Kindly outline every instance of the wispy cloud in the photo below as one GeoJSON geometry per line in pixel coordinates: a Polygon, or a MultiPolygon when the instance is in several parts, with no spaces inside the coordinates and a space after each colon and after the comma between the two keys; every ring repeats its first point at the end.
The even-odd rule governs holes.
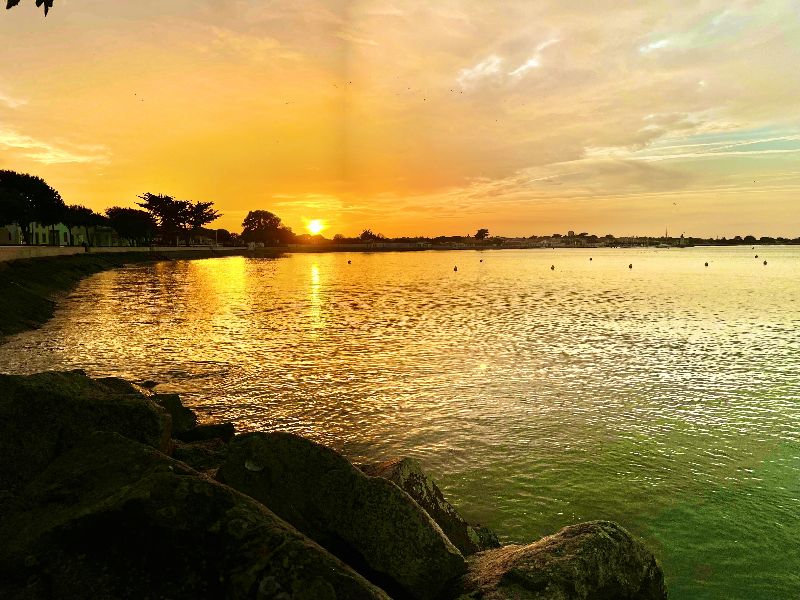
{"type": "Polygon", "coordinates": [[[463,69],[459,73],[457,79],[458,83],[463,87],[468,87],[480,81],[494,76],[500,73],[503,62],[502,58],[496,55],[491,55],[472,67],[463,69]]]}
{"type": "Polygon", "coordinates": [[[23,99],[17,98],[0,91],[0,103],[5,104],[9,108],[16,109],[23,106],[27,104],[27,101],[23,99]]]}
{"type": "Polygon", "coordinates": [[[109,161],[110,154],[107,149],[101,146],[91,146],[68,144],[54,144],[33,138],[8,129],[0,129],[0,148],[4,148],[9,151],[17,151],[23,157],[42,164],[89,163],[104,163],[109,161]]]}

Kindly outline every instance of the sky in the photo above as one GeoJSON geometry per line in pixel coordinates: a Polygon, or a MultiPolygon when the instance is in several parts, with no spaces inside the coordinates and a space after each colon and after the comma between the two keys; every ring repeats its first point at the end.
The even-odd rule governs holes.
{"type": "Polygon", "coordinates": [[[38,174],[59,191],[66,201],[102,210],[111,205],[132,206],[142,192],[162,193],[183,199],[213,201],[224,216],[213,224],[236,232],[249,209],[271,210],[298,233],[313,218],[326,222],[325,236],[356,234],[366,228],[388,235],[464,235],[486,226],[493,235],[543,235],[570,230],[619,235],[731,236],[738,234],[800,237],[800,1],[640,1],[332,0],[58,0],[47,18],[28,0],[0,15],[4,55],[0,67],[0,168],[38,174]]]}

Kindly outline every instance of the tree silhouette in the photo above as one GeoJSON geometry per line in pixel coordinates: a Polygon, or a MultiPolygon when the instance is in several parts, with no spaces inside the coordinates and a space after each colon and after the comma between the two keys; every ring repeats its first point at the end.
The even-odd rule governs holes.
{"type": "Polygon", "coordinates": [[[386,239],[384,235],[379,233],[376,234],[369,229],[365,229],[359,236],[359,239],[363,241],[374,241],[386,239]]]}
{"type": "MultiPolygon", "coordinates": [[[[62,213],[62,221],[67,225],[70,230],[70,236],[72,236],[72,227],[84,227],[85,239],[89,246],[93,246],[95,241],[90,233],[90,229],[94,229],[99,226],[106,224],[106,218],[98,213],[87,207],[80,205],[69,205],[62,213]],[[67,224],[66,220],[70,221],[67,224]]],[[[72,245],[72,237],[70,242],[72,245]]]]}
{"type": "Polygon", "coordinates": [[[188,206],[186,216],[186,223],[191,233],[195,233],[205,225],[215,220],[221,216],[219,212],[212,208],[214,202],[197,202],[188,206]]]}
{"type": "Polygon", "coordinates": [[[256,210],[248,213],[242,224],[242,229],[241,238],[246,242],[254,242],[263,243],[266,245],[281,245],[289,243],[293,241],[295,237],[291,229],[281,223],[281,219],[271,212],[263,210],[256,210]]]}
{"type": "Polygon", "coordinates": [[[475,239],[482,240],[486,239],[489,235],[489,230],[485,228],[482,228],[477,231],[474,237],[475,239]]]}
{"type": "Polygon", "coordinates": [[[30,223],[35,222],[45,225],[53,225],[59,222],[63,214],[64,204],[60,194],[39,177],[6,170],[0,170],[0,225],[12,224],[16,223],[22,230],[24,239],[26,244],[31,245],[31,232],[30,223]]]}
{"type": "Polygon", "coordinates": [[[149,245],[156,232],[156,222],[152,215],[146,211],[129,208],[117,207],[108,208],[106,211],[110,226],[122,237],[138,246],[142,241],[149,245]]]}
{"type": "Polygon", "coordinates": [[[184,200],[177,200],[169,196],[146,193],[138,197],[144,201],[136,204],[151,214],[156,221],[162,238],[175,238],[176,242],[179,235],[183,234],[186,244],[190,243],[191,233],[222,215],[212,208],[214,202],[198,202],[194,203],[184,200]]]}
{"type": "MultiPolygon", "coordinates": [[[[36,6],[39,7],[44,6],[44,13],[46,17],[50,9],[53,6],[54,0],[36,0],[36,6]]],[[[9,9],[18,5],[21,0],[7,0],[7,4],[6,8],[9,9]]]]}

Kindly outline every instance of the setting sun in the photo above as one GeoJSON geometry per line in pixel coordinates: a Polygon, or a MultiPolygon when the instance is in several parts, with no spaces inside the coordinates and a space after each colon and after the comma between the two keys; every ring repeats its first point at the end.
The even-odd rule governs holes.
{"type": "Polygon", "coordinates": [[[319,219],[315,219],[307,222],[306,224],[306,228],[309,233],[313,235],[317,235],[321,233],[326,227],[325,222],[319,219]]]}

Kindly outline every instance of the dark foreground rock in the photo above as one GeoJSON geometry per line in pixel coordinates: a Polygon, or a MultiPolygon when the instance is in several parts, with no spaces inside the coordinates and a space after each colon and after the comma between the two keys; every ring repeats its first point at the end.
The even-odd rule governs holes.
{"type": "Polygon", "coordinates": [[[185,463],[194,469],[198,471],[210,474],[215,474],[217,469],[221,466],[227,457],[228,446],[220,437],[215,439],[197,442],[185,443],[187,442],[176,441],[173,456],[175,459],[185,463]]]}
{"type": "Polygon", "coordinates": [[[437,598],[465,571],[465,560],[425,511],[407,494],[386,479],[368,477],[335,451],[295,435],[284,433],[257,433],[239,436],[231,443],[227,460],[217,474],[221,481],[258,500],[307,535],[350,564],[395,597],[411,597],[425,600],[437,598]]]}
{"type": "Polygon", "coordinates": [[[667,596],[662,571],[651,553],[620,526],[608,521],[595,521],[567,527],[528,546],[511,545],[477,554],[470,558],[468,574],[464,578],[464,594],[461,599],[503,600],[665,600],[667,596]]]}
{"type": "Polygon", "coordinates": [[[218,439],[228,442],[235,436],[235,428],[234,423],[226,422],[224,423],[199,425],[195,427],[175,434],[176,439],[186,442],[197,442],[218,439]]]}
{"type": "Polygon", "coordinates": [[[178,394],[152,394],[151,399],[171,415],[172,423],[172,429],[173,437],[190,431],[197,426],[197,416],[191,409],[184,407],[178,394]]]}
{"type": "Polygon", "coordinates": [[[64,598],[234,598],[331,600],[338,599],[388,599],[384,593],[257,502],[207,478],[147,446],[111,433],[94,433],[55,460],[27,486],[0,523],[0,597],[25,599],[64,598]]]}
{"type": "Polygon", "coordinates": [[[82,371],[67,372],[49,372],[26,376],[0,375],[0,454],[3,460],[3,467],[0,471],[0,492],[13,495],[25,483],[34,477],[61,452],[69,448],[91,432],[98,430],[115,432],[168,453],[171,447],[170,433],[171,429],[170,417],[157,405],[145,397],[119,385],[119,380],[105,382],[88,378],[82,371]]]}
{"type": "Polygon", "coordinates": [[[468,524],[451,504],[447,501],[434,480],[423,471],[418,461],[410,458],[398,458],[381,463],[360,466],[361,470],[368,475],[375,477],[382,477],[391,481],[412,497],[431,517],[455,546],[466,556],[479,551],[501,546],[496,536],[487,528],[474,528],[468,524]]]}

